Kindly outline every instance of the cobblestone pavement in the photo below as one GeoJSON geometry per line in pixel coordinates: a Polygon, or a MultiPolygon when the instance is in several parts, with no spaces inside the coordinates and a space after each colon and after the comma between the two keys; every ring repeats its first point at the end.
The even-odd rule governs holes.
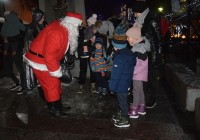
{"type": "MultiPolygon", "coordinates": [[[[63,103],[72,107],[72,108],[68,113],[70,114],[65,118],[51,118],[48,114],[46,105],[40,97],[38,96],[37,89],[30,91],[23,95],[16,95],[16,92],[8,90],[8,87],[13,83],[8,79],[3,77],[0,81],[0,140],[196,140],[194,120],[194,114],[192,113],[180,111],[173,93],[167,86],[165,83],[161,82],[160,77],[156,76],[154,83],[158,92],[157,95],[157,104],[155,108],[148,110],[146,116],[141,116],[137,119],[131,119],[131,127],[129,128],[121,129],[114,127],[111,121],[111,116],[118,108],[116,96],[109,94],[105,96],[99,96],[101,95],[91,93],[89,84],[86,84],[83,94],[77,94],[78,86],[76,79],[71,85],[63,86],[63,94],[62,99],[63,103]]],[[[133,97],[130,95],[129,100],[133,97]]]]}

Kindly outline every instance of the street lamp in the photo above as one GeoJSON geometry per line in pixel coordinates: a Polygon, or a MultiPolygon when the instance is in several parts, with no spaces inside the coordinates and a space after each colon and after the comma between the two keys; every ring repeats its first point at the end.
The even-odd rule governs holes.
{"type": "Polygon", "coordinates": [[[158,11],[162,13],[164,9],[162,8],[164,7],[160,7],[159,6],[158,11]]]}

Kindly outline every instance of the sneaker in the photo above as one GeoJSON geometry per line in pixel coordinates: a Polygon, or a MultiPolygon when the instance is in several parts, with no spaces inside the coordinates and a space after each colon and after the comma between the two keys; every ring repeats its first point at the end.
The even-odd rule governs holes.
{"type": "Polygon", "coordinates": [[[138,114],[143,115],[147,114],[146,113],[146,109],[144,104],[140,104],[142,105],[139,105],[137,110],[138,114]]]}
{"type": "Polygon", "coordinates": [[[151,109],[155,107],[156,106],[156,102],[155,99],[151,101],[146,104],[146,108],[151,109]]]}
{"type": "Polygon", "coordinates": [[[23,91],[22,87],[19,87],[18,92],[17,90],[17,95],[20,95],[24,93],[24,89],[23,91]]]}
{"type": "Polygon", "coordinates": [[[89,58],[89,53],[87,52],[83,52],[83,55],[82,53],[81,58],[89,58]]]}
{"type": "Polygon", "coordinates": [[[98,87],[97,93],[100,94],[102,94],[103,90],[102,87],[98,87]]]}
{"type": "Polygon", "coordinates": [[[82,94],[83,93],[83,89],[81,88],[80,87],[77,93],[82,94]]]}
{"type": "Polygon", "coordinates": [[[96,88],[91,88],[91,92],[93,93],[97,93],[97,92],[96,88]]]}
{"type": "Polygon", "coordinates": [[[117,123],[115,122],[119,121],[122,116],[121,111],[117,112],[117,113],[113,115],[111,120],[113,121],[111,122],[117,123]]]}
{"type": "Polygon", "coordinates": [[[22,85],[18,84],[16,85],[15,83],[10,89],[11,90],[15,90],[17,89],[22,85]]]}
{"type": "Polygon", "coordinates": [[[80,85],[79,89],[77,93],[82,94],[83,92],[83,85],[80,85]]]}
{"type": "Polygon", "coordinates": [[[139,116],[138,112],[138,108],[136,107],[130,107],[129,111],[128,112],[129,117],[132,118],[138,118],[139,116]]]}
{"type": "Polygon", "coordinates": [[[117,120],[114,124],[115,126],[121,128],[125,128],[130,127],[130,125],[129,118],[127,117],[122,116],[118,122],[117,120]]]}
{"type": "Polygon", "coordinates": [[[107,93],[107,89],[105,88],[103,88],[102,94],[104,97],[107,93]]]}

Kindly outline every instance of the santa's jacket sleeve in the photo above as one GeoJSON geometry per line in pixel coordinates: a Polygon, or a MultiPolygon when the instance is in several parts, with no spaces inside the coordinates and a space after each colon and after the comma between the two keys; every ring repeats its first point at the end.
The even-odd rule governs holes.
{"type": "MultiPolygon", "coordinates": [[[[46,65],[49,71],[51,76],[57,77],[61,77],[62,76],[61,67],[58,60],[57,55],[62,52],[60,52],[60,47],[62,46],[62,42],[61,39],[62,33],[58,32],[54,32],[52,33],[48,33],[48,34],[45,41],[44,46],[44,51],[43,49],[44,58],[46,65]]],[[[66,52],[63,52],[63,56],[64,54],[66,52]]]]}

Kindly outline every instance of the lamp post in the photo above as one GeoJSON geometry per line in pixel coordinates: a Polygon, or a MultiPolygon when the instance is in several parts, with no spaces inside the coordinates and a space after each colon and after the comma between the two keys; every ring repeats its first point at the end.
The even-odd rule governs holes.
{"type": "Polygon", "coordinates": [[[163,13],[164,8],[163,7],[159,7],[158,10],[160,13],[163,13]]]}

